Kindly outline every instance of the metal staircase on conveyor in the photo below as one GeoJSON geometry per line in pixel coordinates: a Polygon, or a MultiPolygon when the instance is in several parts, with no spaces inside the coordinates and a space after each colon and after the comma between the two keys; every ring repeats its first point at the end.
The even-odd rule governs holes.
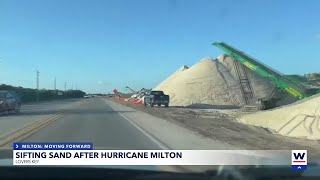
{"type": "Polygon", "coordinates": [[[232,61],[234,62],[234,65],[235,73],[239,81],[240,88],[243,98],[245,104],[242,108],[242,111],[247,112],[249,113],[258,111],[259,110],[259,106],[255,105],[254,104],[255,99],[253,89],[251,85],[250,78],[249,78],[247,70],[245,66],[240,63],[236,61],[232,61]]]}
{"type": "MultiPolygon", "coordinates": [[[[320,92],[318,88],[309,87],[302,83],[296,82],[291,80],[281,73],[268,66],[261,62],[249,56],[237,49],[225,43],[221,42],[217,42],[212,44],[217,46],[230,56],[240,64],[245,67],[249,69],[257,74],[261,77],[268,79],[279,89],[294,97],[299,100],[310,96],[320,92]]],[[[239,78],[244,97],[247,104],[250,104],[249,100],[250,98],[254,99],[252,89],[249,81],[247,76],[240,73],[239,78]]],[[[276,98],[272,97],[266,97],[258,100],[261,105],[262,109],[268,108],[272,108],[275,104],[276,98]]]]}
{"type": "Polygon", "coordinates": [[[251,104],[254,99],[254,95],[250,80],[248,76],[247,69],[241,64],[236,61],[234,61],[234,66],[236,74],[236,75],[238,78],[240,84],[240,88],[242,93],[245,104],[251,104]]]}

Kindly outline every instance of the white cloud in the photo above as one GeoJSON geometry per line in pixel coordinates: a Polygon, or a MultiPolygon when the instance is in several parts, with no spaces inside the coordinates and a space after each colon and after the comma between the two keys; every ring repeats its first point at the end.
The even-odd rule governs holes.
{"type": "Polygon", "coordinates": [[[4,58],[0,56],[0,62],[5,62],[5,59],[4,58]]]}
{"type": "Polygon", "coordinates": [[[100,85],[110,85],[112,83],[105,82],[101,80],[97,81],[97,84],[100,85]]]}

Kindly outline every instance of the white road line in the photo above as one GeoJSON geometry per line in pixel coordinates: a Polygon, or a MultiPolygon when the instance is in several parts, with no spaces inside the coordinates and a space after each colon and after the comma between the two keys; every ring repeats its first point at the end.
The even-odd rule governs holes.
{"type": "Polygon", "coordinates": [[[139,130],[146,136],[155,143],[162,149],[165,150],[170,149],[162,143],[160,142],[147,132],[143,129],[137,125],[128,118],[122,114],[123,113],[117,112],[123,117],[134,126],[139,130]]]}
{"type": "MultiPolygon", "coordinates": [[[[127,117],[118,111],[113,107],[109,104],[108,104],[109,106],[125,119],[135,127],[142,133],[146,136],[153,142],[157,144],[161,149],[165,150],[169,150],[170,148],[165,145],[161,142],[155,138],[149,133],[147,131],[140,127],[135,123],[127,117]]],[[[107,104],[106,100],[105,103],[107,104]]]]}

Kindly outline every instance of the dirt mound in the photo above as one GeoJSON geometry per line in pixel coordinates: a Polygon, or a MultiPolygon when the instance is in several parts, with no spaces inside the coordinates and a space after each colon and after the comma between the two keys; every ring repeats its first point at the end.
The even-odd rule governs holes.
{"type": "Polygon", "coordinates": [[[320,139],[320,95],[315,95],[309,99],[300,103],[296,103],[292,105],[264,112],[259,112],[255,114],[247,115],[241,118],[240,122],[251,125],[263,127],[271,130],[276,133],[287,136],[303,138],[312,139],[320,139]]]}
{"type": "MultiPolygon", "coordinates": [[[[171,105],[176,106],[187,106],[195,104],[224,105],[231,105],[240,106],[245,104],[244,97],[241,88],[239,78],[236,73],[235,66],[236,61],[235,61],[230,57],[226,55],[221,55],[215,60],[209,57],[205,58],[191,67],[184,66],[179,69],[156,87],[155,90],[161,90],[170,96],[171,105]]],[[[263,98],[269,96],[275,87],[270,81],[259,76],[252,71],[245,67],[252,86],[253,95],[257,98],[263,98]]]]}

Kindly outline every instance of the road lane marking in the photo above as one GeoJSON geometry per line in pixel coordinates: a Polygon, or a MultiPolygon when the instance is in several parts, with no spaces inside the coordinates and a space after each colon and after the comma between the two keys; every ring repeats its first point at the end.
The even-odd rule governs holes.
{"type": "MultiPolygon", "coordinates": [[[[111,106],[113,105],[108,104],[109,106],[121,116],[125,119],[135,127],[143,134],[148,137],[151,141],[158,145],[161,149],[165,150],[169,150],[171,149],[155,137],[145,130],[139,126],[127,117],[121,113],[113,107],[111,106]]],[[[105,103],[107,104],[106,100],[105,103]]]]}
{"type": "Polygon", "coordinates": [[[85,103],[85,100],[84,102],[82,98],[80,101],[72,102],[71,103],[69,108],[64,109],[63,108],[59,114],[55,114],[50,116],[36,121],[30,124],[26,125],[26,126],[11,133],[3,137],[0,137],[0,148],[1,148],[6,145],[15,141],[21,141],[32,135],[44,127],[45,127],[59,119],[64,116],[64,112],[68,109],[78,107],[85,103]]]}
{"type": "MultiPolygon", "coordinates": [[[[170,148],[163,143],[155,137],[145,130],[136,124],[134,122],[114,108],[111,104],[107,103],[108,100],[105,100],[105,103],[108,105],[115,111],[130,123],[135,127],[142,133],[146,136],[153,142],[157,144],[162,150],[171,150],[171,148],[170,148]]],[[[165,165],[159,165],[161,166],[157,166],[160,170],[164,171],[181,172],[189,172],[194,171],[187,168],[188,167],[179,166],[169,165],[171,166],[165,165]]],[[[121,103],[120,105],[122,105],[121,103]]],[[[137,109],[136,111],[138,111],[137,109]]]]}
{"type": "Polygon", "coordinates": [[[0,139],[0,147],[4,146],[12,142],[16,141],[20,141],[30,136],[42,128],[50,124],[64,116],[61,114],[57,114],[52,116],[51,116],[44,119],[41,119],[22,128],[13,132],[8,135],[1,138],[0,139]]]}
{"type": "MultiPolygon", "coordinates": [[[[119,113],[119,115],[120,115],[135,127],[142,133],[146,136],[153,142],[157,144],[162,150],[170,150],[170,148],[165,145],[157,139],[152,135],[142,128],[140,127],[131,120],[121,113],[116,110],[110,105],[111,108],[119,113]]],[[[172,166],[162,165],[160,166],[156,166],[160,169],[164,171],[181,172],[187,172],[190,171],[186,169],[186,168],[178,166],[172,166]]]]}
{"type": "Polygon", "coordinates": [[[161,149],[166,150],[171,149],[169,148],[158,140],[145,130],[140,127],[131,120],[121,113],[119,111],[118,113],[130,123],[140,131],[151,140],[158,145],[161,149]]]}

